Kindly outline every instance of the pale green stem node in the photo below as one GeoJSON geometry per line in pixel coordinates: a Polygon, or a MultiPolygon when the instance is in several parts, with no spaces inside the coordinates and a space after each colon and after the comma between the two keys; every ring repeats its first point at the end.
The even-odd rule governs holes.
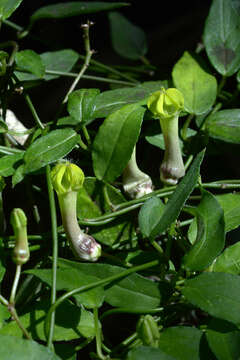
{"type": "Polygon", "coordinates": [[[18,265],[22,265],[26,263],[29,259],[30,255],[28,244],[27,231],[27,219],[25,214],[22,209],[18,208],[14,208],[11,214],[10,221],[10,222],[13,228],[15,237],[15,246],[13,250],[12,257],[13,261],[18,265]]]}

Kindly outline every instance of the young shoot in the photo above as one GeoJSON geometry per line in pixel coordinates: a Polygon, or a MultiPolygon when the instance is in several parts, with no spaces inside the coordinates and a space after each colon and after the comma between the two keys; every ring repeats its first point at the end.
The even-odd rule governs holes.
{"type": "Polygon", "coordinates": [[[63,226],[72,251],[77,258],[89,261],[95,261],[101,256],[101,247],[93,237],[84,233],[80,228],[78,223],[76,210],[77,202],[77,194],[79,189],[83,186],[84,178],[84,173],[78,166],[69,162],[57,164],[51,171],[51,178],[53,187],[57,194],[59,203],[63,226]]]}
{"type": "Polygon", "coordinates": [[[19,208],[15,208],[11,213],[10,222],[13,228],[15,237],[15,246],[13,250],[12,257],[12,258],[16,265],[22,265],[26,263],[29,259],[30,255],[28,244],[27,231],[27,219],[25,214],[23,210],[19,208]]]}
{"type": "Polygon", "coordinates": [[[150,111],[153,113],[154,117],[159,119],[164,139],[165,147],[165,151],[163,161],[160,168],[160,177],[163,182],[169,185],[173,185],[177,184],[178,180],[185,175],[185,171],[179,142],[178,129],[178,121],[179,115],[184,105],[184,99],[182,93],[178,90],[174,88],[170,88],[166,90],[163,87],[160,91],[156,91],[149,97],[147,105],[150,111]]]}
{"type": "Polygon", "coordinates": [[[134,147],[133,152],[129,161],[125,169],[124,170],[122,178],[123,182],[123,188],[126,194],[132,199],[139,198],[153,191],[152,181],[150,177],[139,169],[136,160],[136,147],[134,147]]]}

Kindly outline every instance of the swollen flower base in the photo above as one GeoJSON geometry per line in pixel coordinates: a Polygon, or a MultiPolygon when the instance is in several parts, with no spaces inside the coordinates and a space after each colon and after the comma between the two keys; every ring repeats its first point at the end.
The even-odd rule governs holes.
{"type": "Polygon", "coordinates": [[[58,196],[63,226],[72,251],[77,258],[90,261],[95,261],[101,256],[101,247],[93,237],[84,233],[80,228],[78,223],[76,210],[77,202],[77,196],[78,190],[82,187],[84,180],[84,174],[80,168],[74,164],[67,162],[65,163],[57,164],[53,169],[51,173],[52,184],[58,196]]]}

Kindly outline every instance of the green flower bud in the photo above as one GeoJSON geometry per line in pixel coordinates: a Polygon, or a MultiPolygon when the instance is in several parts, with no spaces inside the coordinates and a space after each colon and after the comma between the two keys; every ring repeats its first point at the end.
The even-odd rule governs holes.
{"type": "Polygon", "coordinates": [[[157,324],[152,316],[148,314],[149,315],[145,315],[141,316],[137,324],[137,328],[136,328],[138,336],[141,340],[143,344],[147,346],[158,347],[158,345],[160,337],[160,333],[157,324]]]}
{"type": "Polygon", "coordinates": [[[163,87],[161,90],[157,91],[152,94],[151,95],[148,100],[147,105],[149,109],[153,114],[156,117],[160,119],[162,118],[166,119],[171,118],[175,115],[179,115],[180,111],[183,109],[184,105],[184,99],[182,93],[178,90],[174,88],[168,88],[166,91],[163,87]]]}
{"type": "Polygon", "coordinates": [[[161,180],[168,185],[173,185],[177,184],[179,178],[184,177],[185,171],[179,142],[178,129],[178,118],[180,113],[184,106],[184,98],[180,91],[174,88],[170,88],[166,90],[163,87],[161,90],[153,93],[149,98],[147,104],[149,110],[153,113],[154,117],[159,118],[165,144],[165,149],[164,158],[160,168],[161,180]]]}
{"type": "Polygon", "coordinates": [[[64,162],[66,163],[60,163],[55,166],[51,172],[51,179],[53,187],[57,193],[57,194],[62,195],[68,192],[73,191],[77,191],[83,186],[84,178],[84,174],[82,170],[76,165],[69,162],[64,162]]]}
{"type": "Polygon", "coordinates": [[[13,261],[18,265],[22,265],[28,261],[30,256],[29,247],[28,248],[27,229],[27,219],[25,214],[22,209],[18,208],[14,208],[11,214],[10,221],[10,222],[13,228],[14,233],[15,237],[15,246],[13,250],[12,257],[13,261]]]}

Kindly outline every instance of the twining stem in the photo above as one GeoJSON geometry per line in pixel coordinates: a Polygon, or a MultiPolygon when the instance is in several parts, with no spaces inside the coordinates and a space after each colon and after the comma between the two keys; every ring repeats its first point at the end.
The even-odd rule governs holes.
{"type": "Polygon", "coordinates": [[[16,265],[16,271],[13,284],[12,286],[10,298],[9,302],[10,304],[14,304],[15,302],[16,293],[20,277],[21,273],[21,265],[16,265]]]}
{"type": "MultiPolygon", "coordinates": [[[[48,191],[50,209],[51,219],[52,239],[53,243],[52,260],[52,276],[51,299],[51,304],[54,304],[56,300],[56,288],[57,270],[58,248],[58,240],[57,221],[55,201],[54,197],[54,193],[51,181],[50,171],[50,167],[48,164],[46,167],[46,176],[48,191]]],[[[49,331],[47,339],[47,347],[52,348],[53,337],[54,333],[55,317],[55,311],[51,312],[50,321],[49,331]]]]}
{"type": "Polygon", "coordinates": [[[24,94],[24,97],[27,104],[28,105],[31,112],[36,123],[39,128],[43,130],[44,128],[45,130],[45,126],[42,123],[40,119],[32,102],[28,94],[24,94]]]}
{"type": "Polygon", "coordinates": [[[51,305],[51,306],[46,316],[44,326],[45,335],[47,338],[49,333],[50,327],[50,322],[52,314],[62,302],[75,295],[86,291],[97,287],[102,286],[127,276],[135,272],[140,271],[159,265],[159,260],[155,260],[150,262],[137,266],[125,270],[120,273],[111,276],[101,280],[80,287],[66,293],[57,299],[55,303],[51,305]]]}
{"type": "Polygon", "coordinates": [[[8,309],[12,317],[16,322],[19,327],[22,331],[26,338],[30,340],[31,338],[30,334],[28,332],[24,327],[21,322],[18,316],[15,308],[14,305],[13,305],[9,303],[8,305],[8,309]]]}
{"type": "Polygon", "coordinates": [[[86,54],[84,63],[79,73],[73,82],[66,95],[63,101],[63,104],[67,102],[69,94],[70,94],[73,92],[79,81],[89,66],[90,60],[94,52],[95,51],[91,50],[90,44],[89,31],[91,25],[92,27],[93,23],[89,21],[87,23],[82,25],[84,42],[85,50],[86,54]]]}
{"type": "Polygon", "coordinates": [[[96,306],[93,310],[94,319],[94,323],[96,335],[96,349],[98,357],[102,360],[106,359],[102,352],[102,343],[101,334],[101,330],[99,326],[98,309],[96,306]]]}
{"type": "Polygon", "coordinates": [[[193,119],[194,115],[195,114],[189,114],[187,117],[187,119],[185,121],[181,131],[181,135],[183,140],[186,140],[187,136],[187,130],[190,124],[192,119],[193,119]]]}
{"type": "Polygon", "coordinates": [[[0,293],[0,301],[3,305],[8,306],[8,303],[7,299],[5,299],[0,293]]]}

